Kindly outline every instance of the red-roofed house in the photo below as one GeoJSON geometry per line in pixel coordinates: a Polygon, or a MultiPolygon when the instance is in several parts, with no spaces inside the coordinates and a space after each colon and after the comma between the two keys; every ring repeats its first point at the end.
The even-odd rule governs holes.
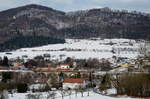
{"type": "Polygon", "coordinates": [[[59,68],[66,69],[70,68],[69,64],[61,64],[57,66],[59,68]]]}
{"type": "Polygon", "coordinates": [[[55,70],[60,71],[72,71],[72,69],[68,68],[58,68],[55,70]]]}
{"type": "Polygon", "coordinates": [[[39,68],[33,69],[38,72],[50,71],[54,71],[55,69],[56,68],[44,67],[46,68],[42,67],[44,68],[39,68]]]}
{"type": "Polygon", "coordinates": [[[68,88],[72,89],[85,88],[87,84],[86,79],[82,78],[65,78],[63,82],[63,89],[68,89],[68,88]]]}

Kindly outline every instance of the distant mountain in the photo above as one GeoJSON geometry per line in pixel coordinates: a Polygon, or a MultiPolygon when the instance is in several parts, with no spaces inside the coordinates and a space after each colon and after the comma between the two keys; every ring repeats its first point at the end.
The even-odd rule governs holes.
{"type": "Polygon", "coordinates": [[[150,14],[147,14],[139,12],[133,11],[135,12],[129,12],[125,10],[124,11],[114,10],[111,9],[106,7],[105,8],[97,9],[86,10],[66,13],[66,12],[55,10],[54,9],[39,5],[32,4],[30,5],[23,6],[21,7],[15,8],[0,12],[0,43],[3,43],[9,40],[11,40],[19,35],[26,37],[27,36],[42,36],[56,38],[87,38],[92,37],[113,38],[117,38],[121,37],[123,38],[142,39],[150,39],[150,14]]]}

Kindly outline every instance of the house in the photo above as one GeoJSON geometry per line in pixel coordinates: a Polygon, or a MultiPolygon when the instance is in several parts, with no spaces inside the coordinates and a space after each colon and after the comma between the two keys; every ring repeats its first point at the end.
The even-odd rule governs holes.
{"type": "Polygon", "coordinates": [[[56,68],[56,71],[72,71],[74,69],[68,68],[56,68]]]}
{"type": "Polygon", "coordinates": [[[16,70],[29,70],[23,65],[21,66],[17,66],[11,67],[11,69],[16,70]]]}
{"type": "Polygon", "coordinates": [[[67,88],[74,89],[85,88],[87,84],[87,83],[86,79],[82,78],[65,78],[63,82],[63,89],[69,89],[67,88]]]}
{"type": "Polygon", "coordinates": [[[11,68],[4,66],[0,66],[0,70],[9,70],[11,68]]]}
{"type": "Polygon", "coordinates": [[[22,64],[18,63],[14,63],[13,67],[11,67],[11,69],[16,70],[29,70],[22,64]]]}
{"type": "Polygon", "coordinates": [[[38,72],[51,71],[55,71],[55,68],[47,67],[42,67],[44,68],[37,67],[39,68],[35,68],[34,71],[38,72]]]}
{"type": "Polygon", "coordinates": [[[120,64],[121,67],[130,67],[134,65],[126,63],[124,64],[120,64]]]}
{"type": "Polygon", "coordinates": [[[61,64],[56,67],[64,69],[70,68],[70,65],[68,64],[61,64]]]}
{"type": "Polygon", "coordinates": [[[69,64],[61,64],[57,66],[56,71],[70,71],[74,69],[75,68],[71,68],[69,64]]]}

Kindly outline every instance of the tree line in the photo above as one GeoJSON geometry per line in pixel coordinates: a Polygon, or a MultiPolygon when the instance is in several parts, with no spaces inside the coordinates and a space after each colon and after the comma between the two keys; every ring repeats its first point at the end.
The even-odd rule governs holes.
{"type": "Polygon", "coordinates": [[[18,36],[16,37],[11,39],[2,44],[0,44],[0,51],[9,51],[21,48],[29,47],[33,47],[45,45],[50,44],[65,43],[65,40],[64,39],[60,39],[48,37],[40,36],[18,36]]]}

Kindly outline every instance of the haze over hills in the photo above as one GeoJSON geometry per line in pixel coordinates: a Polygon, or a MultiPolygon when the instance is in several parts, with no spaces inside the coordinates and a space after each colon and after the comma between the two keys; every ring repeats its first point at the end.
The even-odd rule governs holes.
{"type": "Polygon", "coordinates": [[[93,9],[74,12],[67,13],[62,11],[54,10],[54,9],[39,5],[38,5],[33,4],[24,6],[16,8],[15,8],[0,12],[0,43],[3,44],[8,41],[18,37],[19,36],[40,36],[65,39],[63,38],[88,38],[92,37],[111,38],[119,38],[144,39],[150,39],[149,33],[150,31],[150,14],[147,14],[134,11],[135,12],[129,12],[125,10],[123,11],[116,10],[112,10],[109,8],[93,9]]]}

